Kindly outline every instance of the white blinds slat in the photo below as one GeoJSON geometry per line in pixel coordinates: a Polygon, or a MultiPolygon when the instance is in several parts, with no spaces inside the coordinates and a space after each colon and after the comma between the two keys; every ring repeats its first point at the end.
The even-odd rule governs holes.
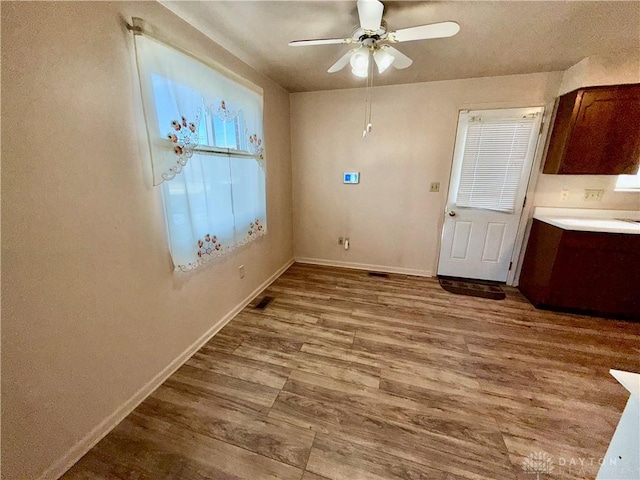
{"type": "Polygon", "coordinates": [[[522,171],[526,158],[535,118],[531,116],[515,118],[494,118],[484,119],[472,118],[469,122],[466,137],[460,181],[456,202],[456,206],[493,210],[513,213],[515,209],[515,202],[522,171]]]}

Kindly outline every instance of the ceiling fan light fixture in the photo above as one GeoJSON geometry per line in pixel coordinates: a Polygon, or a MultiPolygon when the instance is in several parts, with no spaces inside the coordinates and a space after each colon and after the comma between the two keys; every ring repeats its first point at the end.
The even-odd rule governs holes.
{"type": "Polygon", "coordinates": [[[389,68],[392,64],[395,58],[387,52],[382,47],[374,52],[373,56],[379,72],[381,74],[389,68]]]}
{"type": "Polygon", "coordinates": [[[352,67],[352,74],[360,78],[367,78],[368,74],[368,72],[365,68],[364,70],[358,69],[353,69],[352,67]]]}
{"type": "Polygon", "coordinates": [[[369,49],[363,46],[359,48],[353,53],[351,57],[350,62],[352,69],[352,73],[357,76],[361,78],[365,78],[368,76],[369,64],[369,49]]]}

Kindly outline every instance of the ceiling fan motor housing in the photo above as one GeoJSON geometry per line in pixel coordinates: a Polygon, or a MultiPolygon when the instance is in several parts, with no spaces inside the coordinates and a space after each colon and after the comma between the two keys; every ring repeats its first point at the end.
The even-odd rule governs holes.
{"type": "Polygon", "coordinates": [[[375,36],[370,36],[364,37],[360,40],[362,45],[363,46],[373,50],[377,47],[377,43],[380,39],[377,35],[375,36]]]}
{"type": "Polygon", "coordinates": [[[375,39],[375,41],[384,40],[387,36],[387,22],[384,20],[382,20],[379,28],[375,31],[370,30],[366,30],[361,27],[357,27],[353,32],[351,38],[355,41],[362,43],[364,45],[364,41],[368,39],[375,39]]]}

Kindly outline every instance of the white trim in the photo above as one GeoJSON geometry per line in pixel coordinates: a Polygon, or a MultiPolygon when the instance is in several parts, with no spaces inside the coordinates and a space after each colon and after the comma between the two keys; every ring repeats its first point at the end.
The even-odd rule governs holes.
{"type": "Polygon", "coordinates": [[[295,257],[295,262],[299,263],[317,265],[337,267],[390,273],[424,277],[433,277],[432,272],[425,270],[409,269],[389,266],[354,263],[314,258],[302,257],[295,257]]]}
{"type": "Polygon", "coordinates": [[[293,258],[287,262],[236,306],[153,378],[124,403],[114,412],[108,416],[75,445],[61,458],[55,462],[38,478],[42,480],[58,479],[78,461],[152,393],[206,343],[256,297],[281,275],[294,263],[293,258]]]}
{"type": "Polygon", "coordinates": [[[543,116],[542,120],[543,124],[540,130],[534,158],[528,182],[526,194],[526,203],[522,211],[511,260],[513,268],[509,271],[506,284],[512,286],[517,287],[519,283],[519,279],[524,259],[525,247],[528,240],[533,215],[535,195],[537,184],[540,177],[543,163],[548,149],[550,138],[549,132],[555,121],[558,100],[556,99],[544,107],[543,116]]]}

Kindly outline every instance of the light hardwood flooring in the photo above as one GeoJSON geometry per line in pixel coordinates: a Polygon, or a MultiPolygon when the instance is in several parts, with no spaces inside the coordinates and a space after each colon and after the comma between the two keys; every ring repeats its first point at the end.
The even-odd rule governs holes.
{"type": "Polygon", "coordinates": [[[594,479],[629,393],[608,374],[610,368],[640,372],[640,323],[628,322],[535,310],[517,290],[506,287],[507,299],[497,301],[454,295],[441,289],[436,279],[394,275],[379,279],[361,271],[295,264],[263,293],[276,298],[264,311],[247,307],[84,457],[62,478],[87,479],[381,480],[532,479],[537,475],[523,471],[523,460],[532,452],[548,452],[556,468],[544,479],[594,479]]]}

